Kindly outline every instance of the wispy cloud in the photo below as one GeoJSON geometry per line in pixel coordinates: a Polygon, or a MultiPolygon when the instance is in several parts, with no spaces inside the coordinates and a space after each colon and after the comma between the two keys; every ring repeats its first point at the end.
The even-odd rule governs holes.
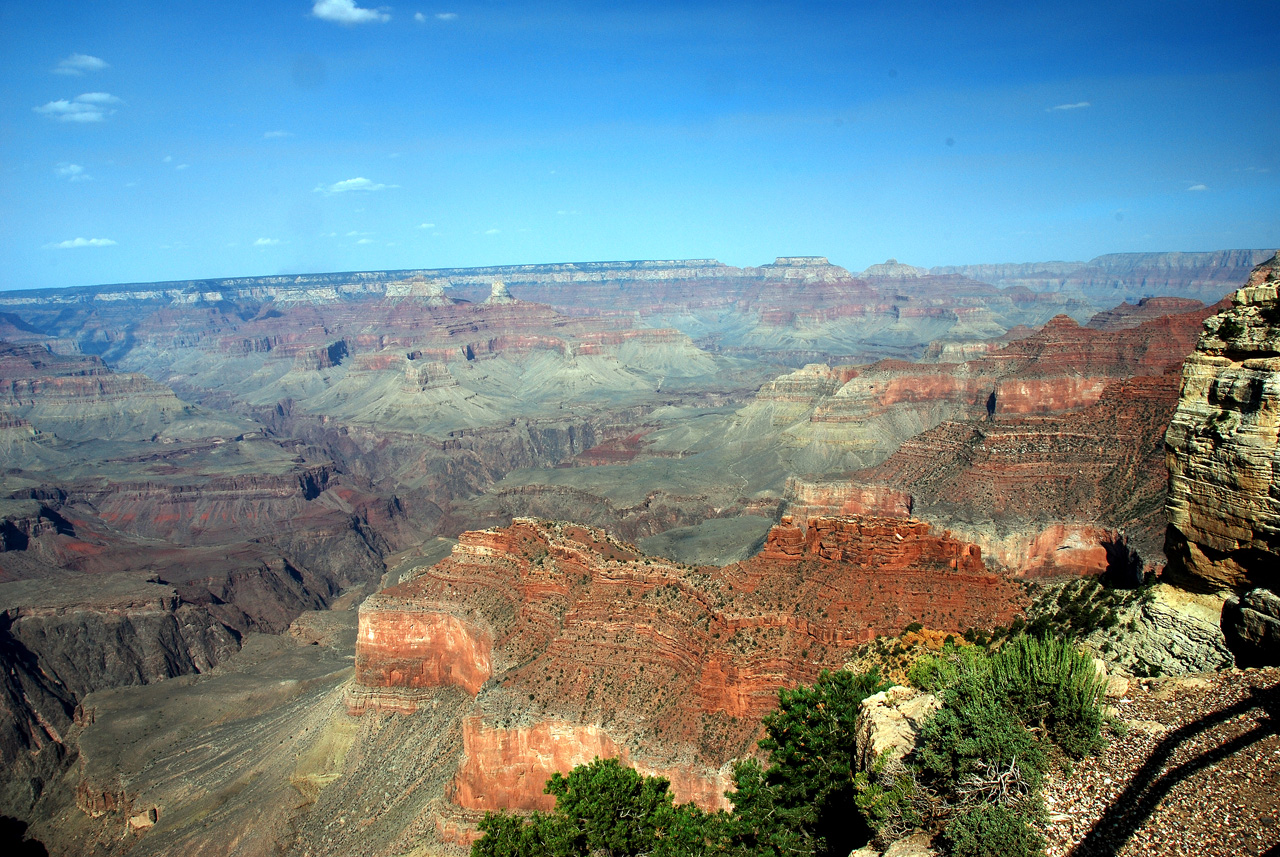
{"type": "Polygon", "coordinates": [[[419,23],[425,23],[427,19],[425,15],[421,12],[416,12],[414,15],[414,20],[419,23]]]}
{"type": "Polygon", "coordinates": [[[418,228],[423,230],[430,229],[434,229],[437,224],[431,223],[424,223],[419,224],[418,228]]]}
{"type": "Polygon", "coordinates": [[[1081,102],[1061,104],[1047,109],[1047,112],[1052,111],[1068,111],[1091,107],[1091,103],[1086,101],[1081,102]]]}
{"type": "Polygon", "coordinates": [[[63,162],[58,164],[55,168],[55,173],[59,176],[73,182],[92,180],[92,176],[86,173],[84,167],[81,165],[63,162]]]}
{"type": "Polygon", "coordinates": [[[100,247],[113,246],[117,244],[114,240],[103,238],[94,238],[86,239],[78,236],[77,238],[43,245],[44,249],[68,249],[86,247],[100,247]]]}
{"type": "Polygon", "coordinates": [[[314,188],[314,192],[319,192],[328,195],[357,191],[378,191],[395,188],[399,186],[376,183],[364,177],[351,178],[328,185],[320,185],[314,188]]]}
{"type": "Polygon", "coordinates": [[[77,53],[73,53],[60,61],[52,71],[57,74],[73,76],[80,76],[87,72],[101,71],[110,67],[104,60],[94,56],[77,53]]]}
{"type": "Polygon", "coordinates": [[[374,240],[370,238],[361,238],[355,242],[356,244],[361,245],[374,243],[374,240]]]}
{"type": "Polygon", "coordinates": [[[104,92],[91,92],[82,94],[70,100],[64,99],[49,102],[42,106],[32,108],[35,112],[46,115],[59,121],[84,123],[99,122],[115,112],[111,105],[122,103],[120,98],[104,92]]]}
{"type": "Polygon", "coordinates": [[[441,13],[436,13],[435,18],[442,21],[452,21],[458,19],[458,14],[453,12],[445,12],[441,13]]]}
{"type": "Polygon", "coordinates": [[[1190,185],[1187,189],[1189,191],[1206,191],[1209,189],[1207,185],[1200,183],[1190,185]]]}
{"type": "Polygon", "coordinates": [[[253,246],[264,247],[277,245],[281,243],[280,239],[261,237],[254,241],[253,246]]]}
{"type": "Polygon", "coordinates": [[[263,137],[265,139],[279,139],[288,137],[293,135],[290,132],[282,130],[273,130],[271,131],[264,132],[263,137]]]}
{"type": "Polygon", "coordinates": [[[390,15],[378,9],[370,9],[358,7],[353,0],[318,0],[313,4],[312,14],[317,18],[347,25],[362,23],[383,22],[390,20],[390,15]]]}
{"type": "Polygon", "coordinates": [[[501,230],[497,228],[491,228],[486,230],[484,234],[489,235],[494,235],[499,234],[501,230]]]}

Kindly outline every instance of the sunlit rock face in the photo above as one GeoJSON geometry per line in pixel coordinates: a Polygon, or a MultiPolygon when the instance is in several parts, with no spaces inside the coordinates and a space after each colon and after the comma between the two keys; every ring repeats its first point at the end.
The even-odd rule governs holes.
{"type": "Polygon", "coordinates": [[[722,809],[732,760],[752,753],[763,716],[775,707],[778,689],[814,681],[822,669],[839,669],[855,646],[879,633],[897,633],[913,620],[948,631],[1007,624],[1026,601],[1020,586],[985,569],[980,549],[908,518],[847,516],[812,518],[804,529],[786,518],[772,530],[760,555],[728,566],[692,566],[652,556],[596,528],[520,517],[509,527],[464,533],[450,558],[369,600],[361,611],[354,684],[348,694],[348,710],[367,719],[434,710],[433,687],[461,687],[473,700],[461,723],[462,752],[444,795],[463,814],[500,809],[547,809],[552,803],[541,789],[549,775],[598,756],[617,756],[638,770],[668,777],[678,799],[722,809]]]}
{"type": "Polygon", "coordinates": [[[1197,349],[1185,362],[1179,404],[1165,438],[1169,480],[1167,548],[1170,578],[1191,589],[1244,591],[1257,587],[1280,588],[1280,488],[1276,477],[1280,416],[1280,270],[1275,257],[1255,269],[1248,283],[1233,296],[1231,308],[1207,320],[1197,349]]]}
{"type": "Polygon", "coordinates": [[[372,596],[361,609],[356,677],[357,683],[369,687],[387,686],[413,688],[456,685],[474,695],[491,674],[490,658],[492,643],[489,634],[465,619],[446,611],[399,601],[383,596],[372,596]]]}
{"type": "Polygon", "coordinates": [[[808,518],[836,514],[913,515],[981,547],[987,565],[1028,578],[1092,575],[1113,571],[1130,580],[1163,562],[1164,507],[1167,473],[1161,440],[1177,405],[1179,372],[1211,310],[1192,300],[1152,300],[1097,316],[1084,328],[1065,315],[1050,320],[1043,328],[959,364],[882,361],[870,367],[804,367],[762,390],[755,407],[768,403],[773,419],[793,419],[802,408],[813,416],[790,433],[832,446],[836,443],[893,446],[893,452],[874,468],[788,479],[784,508],[801,526],[808,518]]]}

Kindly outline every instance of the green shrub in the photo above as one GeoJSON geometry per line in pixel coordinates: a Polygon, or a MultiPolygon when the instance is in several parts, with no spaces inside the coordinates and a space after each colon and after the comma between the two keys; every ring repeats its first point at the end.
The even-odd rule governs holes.
{"type": "Polygon", "coordinates": [[[596,759],[592,763],[575,767],[567,777],[556,773],[548,780],[545,791],[557,797],[553,813],[533,813],[529,816],[489,812],[477,826],[482,835],[471,847],[471,857],[586,857],[603,854],[613,857],[678,857],[723,853],[726,840],[725,813],[707,813],[692,804],[674,804],[667,779],[645,776],[620,764],[617,759],[596,759]]]}
{"type": "Polygon", "coordinates": [[[1017,763],[1030,789],[1038,787],[1046,767],[1046,758],[1041,748],[1016,715],[1004,701],[972,688],[965,692],[963,700],[941,709],[922,726],[913,759],[918,776],[933,789],[944,794],[954,794],[961,781],[985,768],[988,763],[1003,768],[1017,763]]]}
{"type": "Polygon", "coordinates": [[[1240,336],[1245,332],[1245,328],[1240,322],[1233,318],[1223,318],[1217,329],[1217,336],[1224,341],[1234,339],[1240,336]]]}
{"type": "Polygon", "coordinates": [[[984,803],[970,808],[954,817],[944,828],[943,835],[949,854],[953,857],[1036,857],[1044,854],[1044,838],[1033,825],[1034,811],[1027,807],[1009,807],[996,804],[984,803]]]}
{"type": "MultiPolygon", "coordinates": [[[[757,837],[788,837],[798,832],[814,853],[844,855],[859,845],[869,831],[857,806],[855,719],[863,699],[888,687],[875,670],[857,675],[847,671],[828,672],[824,669],[813,686],[780,691],[778,709],[763,719],[766,735],[757,746],[769,756],[769,767],[759,772],[748,765],[735,768],[736,793],[730,795],[737,814],[757,837]]],[[[789,850],[779,845],[779,854],[789,850]]]]}
{"type": "Polygon", "coordinates": [[[990,654],[987,650],[974,646],[945,648],[938,655],[925,655],[915,661],[907,671],[907,678],[912,686],[936,695],[941,693],[953,686],[962,674],[986,673],[990,654]]]}
{"type": "Polygon", "coordinates": [[[897,832],[904,833],[919,822],[909,802],[913,791],[912,779],[899,761],[890,763],[887,749],[876,760],[871,771],[858,772],[854,780],[855,804],[862,815],[878,834],[883,834],[886,824],[892,824],[897,832]]]}
{"type": "Polygon", "coordinates": [[[1024,725],[1043,728],[1051,740],[1071,758],[1081,758],[1101,745],[1102,712],[1099,703],[1105,689],[1105,680],[1099,676],[1091,659],[1066,640],[1024,637],[1011,640],[990,661],[991,693],[1007,699],[1024,725]]]}

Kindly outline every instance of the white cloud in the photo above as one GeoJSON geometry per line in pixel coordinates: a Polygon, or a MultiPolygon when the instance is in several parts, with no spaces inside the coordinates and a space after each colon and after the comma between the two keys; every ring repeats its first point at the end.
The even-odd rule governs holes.
{"type": "Polygon", "coordinates": [[[1091,107],[1091,103],[1086,101],[1057,105],[1047,109],[1050,111],[1067,111],[1091,107]]]}
{"type": "Polygon", "coordinates": [[[55,173],[59,176],[67,179],[72,182],[85,181],[92,180],[92,176],[86,173],[83,166],[64,162],[58,164],[55,168],[55,173]]]}
{"type": "Polygon", "coordinates": [[[98,247],[113,246],[117,244],[114,240],[102,238],[94,238],[86,239],[78,236],[77,238],[44,245],[44,249],[67,249],[85,247],[98,247]]]}
{"type": "Polygon", "coordinates": [[[366,178],[359,177],[345,180],[328,185],[319,185],[313,191],[331,195],[354,191],[378,191],[395,188],[399,186],[375,183],[366,178]]]}
{"type": "Polygon", "coordinates": [[[375,22],[384,22],[390,20],[390,15],[380,10],[361,8],[355,5],[354,0],[316,0],[313,7],[312,12],[317,18],[347,25],[353,24],[375,22]]]}
{"type": "Polygon", "coordinates": [[[184,170],[188,168],[189,164],[183,163],[175,166],[174,169],[177,170],[184,170]]]}
{"type": "Polygon", "coordinates": [[[121,103],[120,99],[108,93],[102,92],[83,93],[71,100],[63,99],[49,102],[42,106],[33,108],[34,111],[61,121],[82,123],[99,122],[116,111],[108,106],[121,103]]]}
{"type": "Polygon", "coordinates": [[[173,157],[170,155],[166,155],[163,159],[163,163],[170,163],[173,161],[173,157]]]}
{"type": "Polygon", "coordinates": [[[1206,191],[1209,189],[1206,185],[1197,183],[1192,185],[1187,188],[1188,191],[1206,191]]]}
{"type": "Polygon", "coordinates": [[[278,139],[293,136],[290,132],[282,130],[271,130],[273,131],[268,131],[263,134],[263,139],[278,139]]]}
{"type": "Polygon", "coordinates": [[[52,72],[59,74],[73,76],[79,76],[87,72],[94,72],[103,70],[111,66],[103,60],[94,56],[77,53],[73,53],[60,61],[52,72]]]}
{"type": "Polygon", "coordinates": [[[270,246],[277,245],[281,243],[279,239],[260,237],[254,241],[253,246],[270,246]]]}
{"type": "Polygon", "coordinates": [[[355,244],[361,245],[374,243],[373,239],[367,238],[360,238],[355,244]]]}
{"type": "Polygon", "coordinates": [[[414,20],[419,23],[426,23],[426,16],[421,12],[417,12],[414,16],[414,20]]]}
{"type": "Polygon", "coordinates": [[[494,235],[499,234],[501,230],[497,228],[491,228],[486,230],[484,234],[489,235],[494,235]]]}
{"type": "Polygon", "coordinates": [[[434,229],[437,224],[431,223],[423,223],[418,226],[419,229],[434,229]]]}
{"type": "Polygon", "coordinates": [[[446,12],[442,13],[436,13],[435,16],[438,20],[445,21],[452,21],[457,19],[458,17],[457,13],[451,12],[446,12]]]}

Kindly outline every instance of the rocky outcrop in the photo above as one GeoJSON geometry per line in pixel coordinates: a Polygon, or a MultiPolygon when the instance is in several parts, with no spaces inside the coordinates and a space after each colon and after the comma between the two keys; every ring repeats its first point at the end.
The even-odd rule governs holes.
{"type": "Polygon", "coordinates": [[[511,294],[505,284],[499,280],[495,280],[492,284],[490,294],[484,302],[487,305],[494,305],[509,304],[515,302],[515,298],[511,294]]]}
{"type": "Polygon", "coordinates": [[[433,610],[427,605],[376,594],[361,605],[356,667],[356,683],[368,688],[415,688],[458,685],[474,696],[491,674],[492,639],[485,631],[465,619],[441,610],[433,610]]]}
{"type": "Polygon", "coordinates": [[[1180,400],[1165,438],[1169,471],[1168,532],[1169,577],[1184,586],[1200,589],[1243,591],[1257,587],[1280,589],[1280,490],[1276,465],[1280,439],[1280,264],[1274,256],[1254,271],[1247,285],[1234,294],[1231,308],[1208,320],[1197,349],[1185,362],[1180,400]]]}
{"type": "Polygon", "coordinates": [[[22,419],[40,429],[71,440],[138,439],[158,434],[182,436],[184,425],[193,422],[190,407],[177,399],[171,390],[140,374],[114,372],[98,358],[90,355],[59,355],[33,344],[21,345],[0,342],[0,408],[13,418],[22,419]]]}
{"type": "Polygon", "coordinates": [[[24,815],[74,755],[65,743],[76,706],[90,692],[106,688],[144,684],[207,670],[239,649],[238,637],[203,610],[182,601],[174,588],[139,574],[122,573],[83,578],[20,581],[0,585],[0,763],[6,772],[0,787],[0,811],[24,815]]]}
{"type": "Polygon", "coordinates": [[[903,279],[924,277],[930,274],[930,270],[898,262],[897,259],[890,258],[886,262],[870,266],[858,275],[865,279],[879,278],[892,278],[903,279]]]}
{"type": "Polygon", "coordinates": [[[445,295],[444,290],[448,283],[438,278],[428,279],[422,275],[417,275],[406,280],[391,282],[386,285],[385,295],[387,299],[407,298],[426,306],[447,306],[452,304],[453,300],[445,295]]]}
{"type": "Polygon", "coordinates": [[[1172,585],[1162,583],[1154,587],[1141,599],[1120,611],[1117,628],[1092,632],[1084,642],[1094,650],[1105,654],[1106,662],[1118,665],[1123,672],[1139,676],[1172,675],[1208,672],[1230,667],[1234,661],[1221,627],[1224,598],[1211,594],[1191,593],[1172,585]]]}
{"type": "Polygon", "coordinates": [[[469,810],[547,807],[541,786],[549,774],[598,755],[619,755],[638,769],[670,778],[678,798],[722,808],[729,761],[751,751],[762,716],[774,707],[778,688],[813,680],[821,668],[838,668],[855,645],[879,633],[895,633],[912,620],[951,630],[1007,623],[1024,601],[1020,589],[986,570],[978,550],[913,520],[869,517],[815,518],[804,531],[787,521],[774,527],[760,556],[724,567],[693,567],[649,556],[602,531],[574,524],[518,519],[511,527],[463,534],[450,559],[365,603],[357,647],[357,681],[347,697],[350,709],[369,718],[426,706],[432,687],[458,687],[475,698],[462,732],[466,749],[449,789],[455,804],[469,810]]]}
{"type": "Polygon", "coordinates": [[[874,772],[883,757],[888,762],[900,760],[914,749],[917,734],[924,723],[933,713],[942,707],[942,701],[934,695],[903,686],[896,686],[863,699],[855,722],[857,763],[859,771],[874,772]]]}
{"type": "Polygon", "coordinates": [[[475,811],[490,811],[513,808],[548,811],[554,808],[555,797],[544,792],[544,785],[553,773],[566,771],[597,758],[617,758],[648,776],[661,776],[669,780],[676,802],[692,802],[709,809],[730,809],[730,804],[724,794],[733,787],[727,771],[699,773],[680,766],[660,769],[633,762],[628,751],[597,726],[575,724],[562,721],[543,721],[527,726],[494,727],[485,725],[480,718],[471,717],[462,722],[463,756],[449,789],[450,800],[462,808],[475,811]]]}
{"type": "Polygon", "coordinates": [[[811,425],[843,419],[847,435],[884,443],[913,418],[935,414],[944,418],[904,441],[877,467],[818,479],[792,479],[786,484],[786,512],[800,522],[809,516],[896,506],[980,546],[989,561],[1013,573],[1033,577],[1091,575],[1114,569],[1133,580],[1132,566],[1159,564],[1165,526],[1162,509],[1166,489],[1166,464],[1159,442],[1178,401],[1177,372],[1210,309],[1175,301],[1167,305],[1173,316],[1146,307],[1137,326],[1106,325],[1104,329],[1083,328],[1066,317],[1055,318],[1040,331],[960,365],[883,363],[854,369],[855,376],[830,397],[818,398],[811,425]]]}

